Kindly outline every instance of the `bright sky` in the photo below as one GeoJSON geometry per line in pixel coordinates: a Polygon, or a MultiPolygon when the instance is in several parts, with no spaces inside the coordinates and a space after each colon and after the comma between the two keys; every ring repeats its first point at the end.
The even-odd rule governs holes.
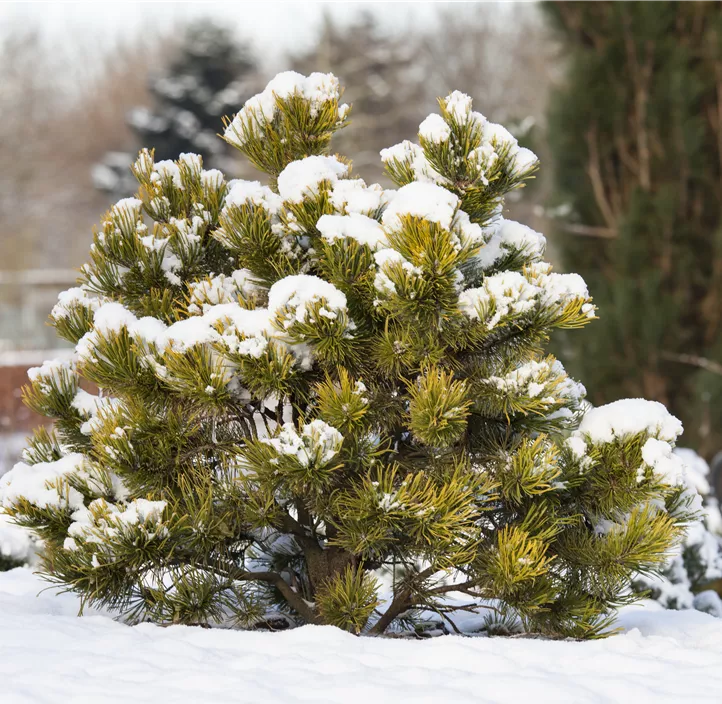
{"type": "Polygon", "coordinates": [[[95,42],[102,46],[125,38],[141,30],[146,23],[159,26],[208,15],[237,26],[239,35],[251,41],[268,62],[269,66],[275,68],[285,52],[301,51],[311,42],[325,11],[341,22],[350,21],[361,12],[369,11],[377,15],[383,28],[391,32],[403,29],[410,24],[427,23],[432,20],[437,9],[429,2],[284,2],[259,0],[170,2],[119,0],[90,0],[26,2],[3,2],[0,6],[0,30],[11,31],[17,27],[37,26],[52,40],[59,38],[88,45],[95,42]]]}

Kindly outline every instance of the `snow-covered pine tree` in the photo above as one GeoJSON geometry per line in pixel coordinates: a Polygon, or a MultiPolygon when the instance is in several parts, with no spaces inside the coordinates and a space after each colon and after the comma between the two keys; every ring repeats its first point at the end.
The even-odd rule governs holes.
{"type": "Polygon", "coordinates": [[[665,608],[682,609],[694,608],[722,618],[722,599],[716,590],[722,582],[722,515],[717,499],[710,495],[709,475],[710,470],[705,460],[691,449],[679,448],[674,450],[686,466],[686,480],[691,489],[703,497],[703,508],[697,520],[688,526],[685,538],[660,573],[640,576],[633,581],[633,587],[656,600],[665,608]]]}
{"type": "Polygon", "coordinates": [[[48,579],[130,618],[160,622],[265,624],[279,611],[294,623],[332,624],[356,633],[378,634],[408,624],[416,609],[431,609],[448,621],[471,600],[496,600],[489,630],[512,626],[550,635],[595,636],[610,622],[614,605],[628,601],[632,574],[653,572],[682,535],[699,498],[684,486],[682,465],[671,452],[682,425],[658,403],[628,399],[583,414],[584,391],[542,347],[553,329],[582,327],[594,318],[594,308],[580,276],[555,274],[543,260],[544,236],[501,216],[504,196],[533,176],[538,160],[503,128],[473,110],[470,97],[454,91],[420,126],[418,144],[404,142],[381,153],[388,173],[400,188],[387,191],[352,175],[350,160],[328,155],[332,135],[345,124],[349,111],[333,74],[280,74],[229,122],[224,137],[269,177],[267,183],[227,180],[192,153],[162,162],[143,150],[135,165],[139,196],[119,201],[103,219],[78,287],[62,294],[51,318],[59,334],[77,345],[74,363],[50,362],[32,371],[25,398],[32,408],[57,420],[53,434],[38,430],[21,462],[0,480],[3,509],[46,541],[42,565],[48,579]],[[80,388],[84,378],[102,389],[97,397],[80,388]],[[391,582],[383,593],[378,575],[391,582]]]}
{"type": "MultiPolygon", "coordinates": [[[[135,107],[127,114],[127,122],[139,145],[154,149],[157,160],[172,159],[185,152],[196,152],[204,158],[207,164],[227,169],[228,148],[216,135],[223,130],[222,118],[225,114],[239,109],[258,87],[255,62],[229,29],[206,20],[190,25],[186,30],[175,57],[164,71],[150,81],[149,90],[154,102],[154,107],[135,107]]],[[[119,197],[134,193],[138,185],[130,169],[135,155],[125,152],[111,151],[93,169],[93,181],[97,188],[119,197]]]]}

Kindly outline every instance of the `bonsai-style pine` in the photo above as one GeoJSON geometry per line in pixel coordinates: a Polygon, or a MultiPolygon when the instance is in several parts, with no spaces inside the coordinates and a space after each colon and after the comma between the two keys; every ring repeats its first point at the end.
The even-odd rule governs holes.
{"type": "Polygon", "coordinates": [[[622,401],[584,413],[584,391],[543,348],[552,329],[586,326],[595,310],[580,276],[556,274],[543,260],[544,236],[502,216],[505,195],[533,176],[538,160],[503,128],[473,110],[470,97],[454,91],[420,126],[418,143],[402,142],[380,154],[397,191],[367,184],[352,173],[350,160],[329,154],[332,135],[346,124],[349,111],[333,74],[280,74],[227,124],[224,138],[267,175],[267,183],[227,180],[192,153],[164,162],[143,150],[134,166],[139,193],[112,206],[96,235],[78,287],[62,294],[51,316],[59,335],[77,345],[74,363],[50,362],[32,371],[25,398],[30,407],[56,420],[54,433],[38,430],[20,463],[0,481],[3,509],[45,541],[42,569],[48,579],[80,595],[85,603],[110,607],[128,619],[196,624],[233,623],[251,627],[313,623],[373,634],[408,628],[422,612],[434,612],[453,630],[454,612],[487,606],[489,632],[520,629],[556,636],[590,637],[604,632],[615,605],[629,601],[631,576],[659,569],[700,502],[683,484],[683,465],[671,451],[682,425],[657,402],[622,401]]]}

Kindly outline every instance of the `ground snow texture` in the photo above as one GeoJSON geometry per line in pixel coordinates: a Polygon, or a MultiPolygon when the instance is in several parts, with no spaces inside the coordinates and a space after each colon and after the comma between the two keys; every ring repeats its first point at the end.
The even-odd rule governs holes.
{"type": "Polygon", "coordinates": [[[178,626],[163,628],[145,624],[130,628],[98,614],[78,618],[75,597],[54,594],[26,568],[0,574],[0,700],[5,704],[90,704],[123,702],[278,704],[433,703],[535,702],[612,703],[687,702],[718,704],[722,699],[722,621],[696,611],[675,612],[636,607],[625,611],[620,620],[626,632],[601,641],[580,643],[521,639],[446,636],[422,641],[358,638],[329,627],[309,626],[281,633],[211,630],[178,626]]]}

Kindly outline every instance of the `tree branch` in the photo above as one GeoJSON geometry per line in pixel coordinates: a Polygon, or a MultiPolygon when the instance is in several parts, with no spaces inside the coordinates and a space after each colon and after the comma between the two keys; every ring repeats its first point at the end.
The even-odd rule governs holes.
{"type": "Polygon", "coordinates": [[[275,572],[246,572],[239,575],[234,575],[234,578],[243,581],[261,581],[274,584],[278,589],[292,608],[300,614],[305,621],[312,624],[316,624],[320,623],[319,619],[311,607],[305,602],[301,596],[294,591],[281,575],[275,572]]]}
{"type": "Polygon", "coordinates": [[[659,355],[665,360],[674,361],[703,369],[711,373],[722,376],[722,364],[706,358],[697,355],[681,353],[675,353],[663,351],[659,355]]]}
{"type": "MultiPolygon", "coordinates": [[[[374,625],[369,632],[372,635],[381,635],[391,623],[398,616],[416,603],[413,597],[413,592],[411,586],[408,586],[395,596],[391,604],[374,625]]],[[[418,583],[434,574],[437,570],[435,566],[430,566],[416,575],[411,581],[418,583]]]]}
{"type": "Polygon", "coordinates": [[[563,231],[568,233],[582,236],[609,239],[614,239],[617,237],[617,233],[616,229],[605,227],[590,226],[576,223],[560,223],[560,229],[563,231]]]}

